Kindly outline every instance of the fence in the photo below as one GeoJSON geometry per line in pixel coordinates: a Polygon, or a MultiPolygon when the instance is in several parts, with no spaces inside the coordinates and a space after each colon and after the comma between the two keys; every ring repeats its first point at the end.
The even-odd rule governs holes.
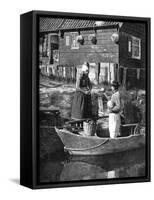
{"type": "Polygon", "coordinates": [[[43,76],[47,76],[54,80],[62,81],[70,83],[69,82],[75,83],[76,81],[76,71],[77,71],[76,67],[72,66],[64,65],[45,65],[41,67],[41,75],[43,76]]]}
{"type": "Polygon", "coordinates": [[[145,88],[145,69],[143,68],[130,68],[120,67],[119,70],[119,79],[120,83],[126,87],[128,89],[136,88],[143,89],[145,88]]]}
{"type": "Polygon", "coordinates": [[[118,69],[118,65],[115,63],[100,63],[99,76],[98,75],[99,79],[99,84],[108,84],[112,82],[113,80],[117,80],[119,81],[118,69]]]}
{"type": "MultiPolygon", "coordinates": [[[[113,80],[117,80],[118,81],[129,89],[132,88],[141,88],[141,89],[145,88],[145,69],[137,68],[127,68],[120,66],[119,68],[117,63],[98,63],[100,64],[93,63],[89,63],[89,77],[93,85],[106,84],[110,84],[113,80]]],[[[69,83],[75,83],[78,79],[80,75],[82,67],[82,65],[75,66],[63,65],[43,65],[40,67],[41,71],[41,75],[50,77],[50,78],[54,80],[63,81],[69,83]]]]}

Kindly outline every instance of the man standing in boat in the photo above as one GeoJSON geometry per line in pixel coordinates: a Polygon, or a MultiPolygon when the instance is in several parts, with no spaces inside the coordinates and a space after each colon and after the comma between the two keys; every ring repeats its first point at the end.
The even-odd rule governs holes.
{"type": "Polygon", "coordinates": [[[121,116],[120,118],[121,107],[120,94],[118,88],[119,90],[119,83],[117,81],[113,81],[111,85],[111,88],[113,93],[111,97],[111,100],[107,103],[109,110],[109,129],[110,137],[112,138],[116,138],[114,137],[120,136],[121,116]]]}
{"type": "Polygon", "coordinates": [[[92,108],[91,101],[91,92],[92,86],[90,82],[90,80],[88,76],[89,72],[89,68],[87,63],[82,65],[82,72],[79,78],[76,83],[76,90],[73,101],[72,105],[72,109],[71,118],[76,120],[77,119],[91,118],[92,114],[91,106],[92,108]]]}

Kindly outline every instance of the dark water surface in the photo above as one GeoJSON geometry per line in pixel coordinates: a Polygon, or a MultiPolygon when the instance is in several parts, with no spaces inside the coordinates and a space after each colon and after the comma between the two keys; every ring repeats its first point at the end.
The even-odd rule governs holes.
{"type": "Polygon", "coordinates": [[[142,149],[132,150],[132,151],[106,155],[102,156],[70,156],[63,153],[51,154],[46,156],[46,158],[42,159],[40,163],[40,183],[44,183],[64,181],[90,180],[101,179],[125,178],[130,177],[140,177],[145,176],[145,150],[143,147],[142,149]]]}

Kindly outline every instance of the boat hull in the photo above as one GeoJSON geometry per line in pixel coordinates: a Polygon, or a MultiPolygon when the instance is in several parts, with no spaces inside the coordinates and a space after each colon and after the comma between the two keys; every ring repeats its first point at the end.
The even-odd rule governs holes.
{"type": "Polygon", "coordinates": [[[71,132],[64,129],[57,129],[56,127],[56,131],[57,133],[64,145],[64,150],[68,152],[72,155],[101,155],[113,153],[126,151],[143,147],[145,146],[145,135],[143,134],[135,135],[131,135],[127,137],[111,138],[100,138],[96,136],[91,136],[87,137],[71,133],[71,132]]]}

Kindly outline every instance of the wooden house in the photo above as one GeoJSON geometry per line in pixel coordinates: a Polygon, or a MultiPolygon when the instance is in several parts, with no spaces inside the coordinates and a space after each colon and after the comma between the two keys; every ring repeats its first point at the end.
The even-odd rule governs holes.
{"type": "Polygon", "coordinates": [[[40,18],[40,67],[45,66],[45,73],[53,77],[56,76],[63,80],[75,80],[80,72],[83,63],[88,63],[90,71],[89,76],[94,85],[102,84],[107,84],[116,79],[129,88],[137,87],[144,88],[144,79],[145,59],[145,25],[141,23],[135,23],[133,22],[129,23],[123,22],[101,21],[74,19],[46,18],[40,18]]]}

